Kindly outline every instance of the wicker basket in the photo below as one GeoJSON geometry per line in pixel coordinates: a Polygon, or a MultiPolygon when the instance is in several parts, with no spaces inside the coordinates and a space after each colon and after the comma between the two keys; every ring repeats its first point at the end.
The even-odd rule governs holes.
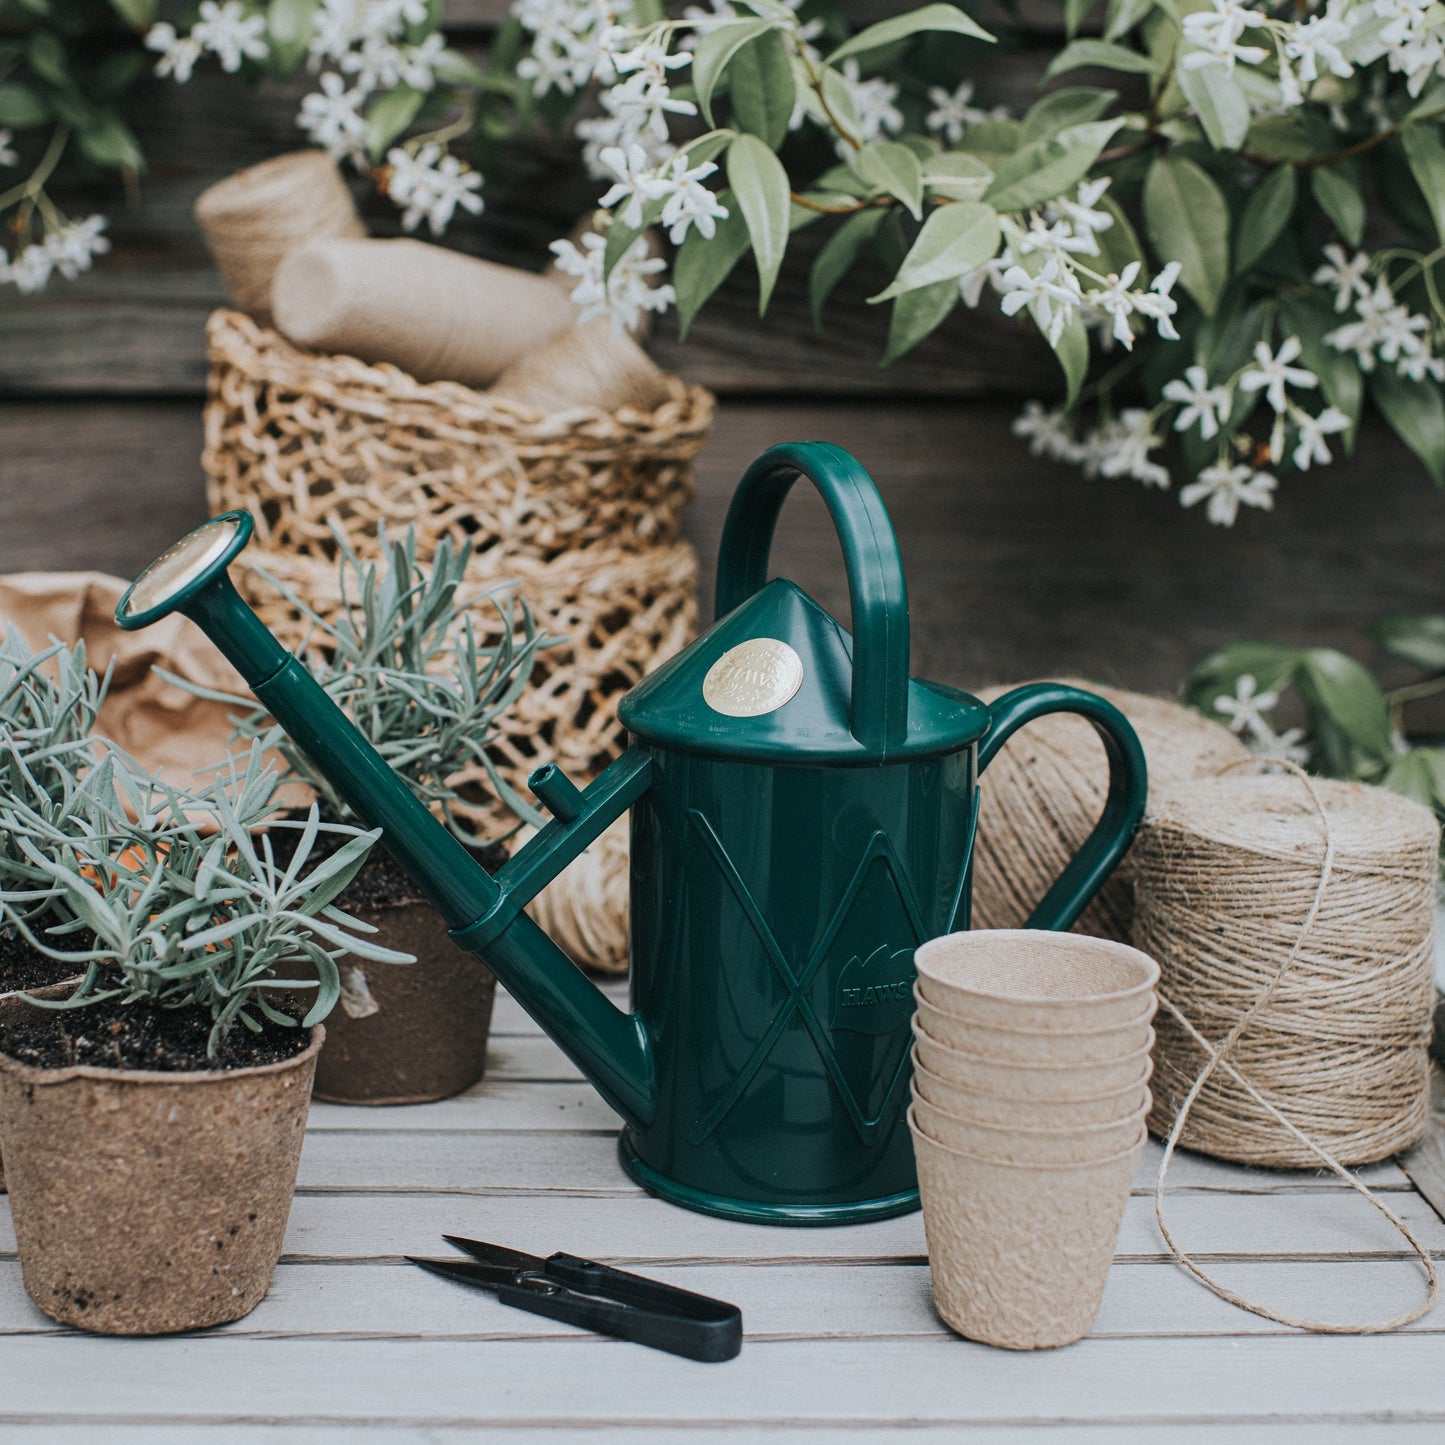
{"type": "MultiPolygon", "coordinates": [[[[423,384],[394,367],[304,352],[237,312],[219,311],[208,324],[211,370],[203,460],[212,510],[247,509],[256,520],[256,541],[233,571],[239,587],[281,639],[295,649],[308,638],[305,618],[276,590],[278,581],[322,617],[333,619],[341,609],[333,521],[361,557],[379,557],[378,528],[416,528],[419,558],[430,561],[442,536],[474,544],[465,584],[479,592],[513,581],[546,632],[562,641],[539,652],[529,686],[500,720],[491,760],[519,791],[534,765],[555,760],[580,784],[595,776],[626,744],[615,710],[623,693],[692,638],[696,619],[696,557],[680,536],[682,513],[692,494],[692,463],[710,428],[715,403],[707,392],[670,378],[670,398],[656,410],[582,408],[547,416],[454,383],[423,384]]],[[[532,905],[576,960],[611,972],[626,967],[626,841],[619,831],[580,859],[532,905]]],[[[485,836],[499,838],[515,827],[515,816],[494,797],[481,766],[456,780],[476,802],[465,809],[485,836]]],[[[473,611],[473,625],[484,625],[489,610],[473,611]]]]}
{"type": "Polygon", "coordinates": [[[677,541],[692,488],[692,463],[710,428],[715,404],[707,391],[672,378],[670,399],[654,411],[623,408],[613,414],[586,407],[548,416],[454,383],[421,383],[394,367],[302,351],[238,312],[215,312],[207,328],[211,368],[203,460],[212,510],[247,509],[256,519],[258,541],[267,551],[329,560],[336,554],[331,522],[341,523],[360,555],[377,555],[376,529],[417,527],[420,557],[428,559],[442,534],[471,538],[479,553],[496,552],[510,569],[523,557],[546,562],[591,547],[635,552],[677,541]]]}

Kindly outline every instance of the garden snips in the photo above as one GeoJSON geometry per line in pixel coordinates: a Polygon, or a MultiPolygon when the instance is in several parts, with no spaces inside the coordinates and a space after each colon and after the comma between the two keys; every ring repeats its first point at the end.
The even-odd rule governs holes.
{"type": "Polygon", "coordinates": [[[444,1277],[493,1291],[502,1303],[545,1317],[704,1362],[722,1362],[738,1355],[742,1341],[742,1316],[737,1306],[562,1252],[543,1258],[501,1246],[447,1234],[442,1237],[473,1258],[405,1258],[444,1277]]]}

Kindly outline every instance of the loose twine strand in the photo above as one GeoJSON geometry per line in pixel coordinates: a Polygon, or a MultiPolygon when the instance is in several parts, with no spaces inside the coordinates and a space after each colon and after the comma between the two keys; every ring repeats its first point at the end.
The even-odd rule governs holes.
{"type": "MultiPolygon", "coordinates": [[[[1167,1137],[1154,1192],[1156,1222],[1174,1261],[1219,1297],[1244,1310],[1277,1323],[1314,1333],[1367,1335],[1392,1332],[1426,1316],[1438,1303],[1440,1282],[1428,1250],[1409,1225],[1342,1164],[1330,1150],[1303,1131],[1231,1064],[1230,1058],[1244,1033],[1275,995],[1296,961],[1322,910],[1336,866],[1336,837],[1327,811],[1311,778],[1297,766],[1283,762],[1275,764],[1298,777],[1308,792],[1323,829],[1324,849],[1312,900],[1292,947],[1249,1006],[1217,1044],[1210,1043],[1160,988],[1160,1004],[1206,1055],[1206,1062],[1186,1094],[1167,1137]],[[1335,1175],[1361,1195],[1402,1235],[1420,1260],[1427,1282],[1427,1296],[1421,1304],[1389,1319],[1352,1323],[1320,1321],[1289,1315],[1245,1298],[1208,1273],[1175,1239],[1164,1217],[1167,1173],[1189,1116],[1203,1089],[1217,1070],[1222,1070],[1274,1120],[1335,1175]]],[[[1220,771],[1227,772],[1244,765],[1241,761],[1220,771]]]]}

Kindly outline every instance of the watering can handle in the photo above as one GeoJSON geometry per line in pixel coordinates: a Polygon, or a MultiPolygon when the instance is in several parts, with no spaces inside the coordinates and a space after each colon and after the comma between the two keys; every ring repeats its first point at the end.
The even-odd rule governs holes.
{"type": "Polygon", "coordinates": [[[848,576],[854,638],[851,732],[860,744],[879,753],[904,743],[907,731],[909,644],[908,602],[901,558],[891,520],[875,481],[850,453],[832,444],[811,442],[777,445],[764,452],[744,473],[730,505],[720,546],[716,592],[716,617],[723,618],[767,583],[770,550],[781,506],[799,475],[811,482],[824,500],[841,543],[848,576]]]}
{"type": "Polygon", "coordinates": [[[1062,684],[1038,683],[1015,688],[990,704],[991,727],[979,747],[978,764],[980,775],[1016,730],[1037,718],[1052,713],[1074,713],[1090,721],[1105,746],[1110,770],[1108,792],[1103,813],[1088,838],[1034,910],[1024,926],[1031,929],[1062,930],[1070,928],[1131,846],[1147,798],[1147,768],[1144,754],[1134,729],[1119,710],[1096,694],[1062,684]]]}

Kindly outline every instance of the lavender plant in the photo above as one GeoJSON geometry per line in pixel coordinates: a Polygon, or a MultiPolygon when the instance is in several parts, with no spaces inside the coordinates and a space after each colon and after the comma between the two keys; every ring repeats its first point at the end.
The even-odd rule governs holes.
{"type": "MultiPolygon", "coordinates": [[[[456,547],[444,536],[429,567],[419,562],[414,528],[398,540],[389,538],[383,526],[378,538],[385,563],[361,560],[338,527],[332,530],[338,550],[340,604],[335,619],[323,617],[276,578],[267,578],[309,622],[313,630],[302,656],[324,689],[424,803],[435,808],[457,837],[476,847],[483,842],[466,819],[466,799],[454,780],[465,770],[481,766],[494,792],[520,819],[540,825],[541,817],[500,772],[490,753],[497,720],[528,685],[536,653],[545,644],[529,608],[508,584],[478,594],[464,586],[472,543],[456,547]],[[492,610],[495,645],[483,646],[477,639],[477,614],[483,608],[492,610]]],[[[316,790],[333,816],[346,817],[345,805],[323,773],[255,700],[207,691],[167,673],[168,680],[212,699],[252,707],[236,719],[237,734],[281,753],[296,776],[316,790]]]]}
{"type": "Polygon", "coordinates": [[[273,1002],[275,989],[315,990],[316,998],[301,1026],[324,1020],[341,995],[337,958],[352,955],[377,962],[408,963],[412,958],[367,941],[373,927],[338,910],[334,901],[361,867],[377,835],[342,824],[322,825],[313,806],[284,867],[274,856],[269,835],[252,836],[257,822],[271,812],[276,778],[254,746],[248,759],[196,792],[177,789],[140,773],[115,751],[85,779],[86,804],[60,823],[13,797],[0,798],[0,824],[19,856],[0,890],[3,914],[38,950],[85,971],[82,983],[68,998],[46,1002],[52,1008],[80,1008],[110,1000],[155,1009],[201,1008],[212,1018],[208,1049],[212,1056],[235,1023],[259,1031],[262,1019],[290,1027],[297,1021],[273,1002]],[[70,921],[40,934],[28,919],[38,899],[70,921]],[[335,851],[317,859],[318,843],[328,834],[343,839],[335,851]],[[62,947],[65,935],[83,932],[88,942],[73,949],[62,947]]]}

